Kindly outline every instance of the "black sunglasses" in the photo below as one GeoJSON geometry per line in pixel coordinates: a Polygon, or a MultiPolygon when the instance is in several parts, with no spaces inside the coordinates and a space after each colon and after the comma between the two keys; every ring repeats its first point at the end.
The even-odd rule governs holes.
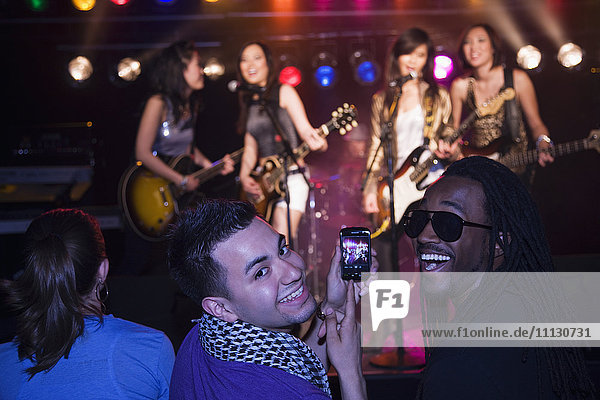
{"type": "Polygon", "coordinates": [[[413,210],[408,212],[403,216],[402,223],[405,229],[405,233],[412,238],[416,238],[423,230],[429,221],[431,221],[433,229],[439,238],[446,242],[453,242],[458,240],[462,236],[463,226],[467,226],[481,228],[491,230],[491,226],[466,221],[454,213],[443,211],[413,210]]]}

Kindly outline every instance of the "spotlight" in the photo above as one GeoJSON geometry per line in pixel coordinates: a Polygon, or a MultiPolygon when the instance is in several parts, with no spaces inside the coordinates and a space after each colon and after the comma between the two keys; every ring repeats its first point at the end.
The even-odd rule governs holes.
{"type": "Polygon", "coordinates": [[[580,46],[573,43],[567,43],[560,47],[557,58],[560,64],[566,68],[571,68],[576,66],[582,62],[583,58],[583,51],[580,46]]]}
{"type": "Polygon", "coordinates": [[[123,6],[129,3],[129,0],[111,0],[111,2],[118,6],[123,6]]]}
{"type": "Polygon", "coordinates": [[[357,82],[362,85],[371,85],[376,82],[380,75],[380,68],[378,63],[373,58],[369,52],[365,50],[355,50],[350,57],[350,62],[354,70],[354,77],[357,82]]]}
{"type": "Polygon", "coordinates": [[[70,61],[68,65],[68,71],[71,77],[77,82],[81,82],[85,81],[90,78],[93,72],[92,62],[87,58],[83,56],[77,56],[70,61]]]}
{"type": "Polygon", "coordinates": [[[96,4],[96,0],[72,0],[72,3],[75,8],[80,11],[88,11],[94,8],[96,4]]]}
{"type": "Polygon", "coordinates": [[[541,53],[539,49],[532,45],[527,45],[520,48],[517,53],[517,62],[519,66],[525,69],[533,69],[537,68],[540,64],[541,60],[541,53]]]}
{"type": "Polygon", "coordinates": [[[297,66],[298,64],[293,56],[284,52],[279,58],[280,71],[279,76],[279,82],[283,84],[288,84],[294,87],[298,86],[302,81],[302,74],[300,70],[297,66]]]}
{"type": "Polygon", "coordinates": [[[138,78],[141,73],[141,63],[137,60],[128,57],[120,60],[117,66],[117,73],[118,77],[125,81],[129,82],[133,82],[138,78]]]}
{"type": "Polygon", "coordinates": [[[434,59],[434,69],[433,73],[435,78],[439,80],[443,80],[449,77],[453,70],[453,62],[451,58],[445,55],[437,55],[434,59]]]}
{"type": "Polygon", "coordinates": [[[215,80],[224,75],[225,71],[225,67],[217,58],[211,57],[206,61],[205,66],[203,70],[205,76],[212,80],[215,80]]]}
{"type": "Polygon", "coordinates": [[[287,66],[280,71],[279,78],[280,83],[284,84],[288,84],[294,87],[298,86],[302,81],[302,76],[300,70],[294,66],[287,66]]]}
{"type": "Polygon", "coordinates": [[[26,3],[30,9],[37,12],[46,10],[48,7],[48,0],[27,0],[26,3]]]}
{"type": "Polygon", "coordinates": [[[321,87],[326,88],[332,87],[336,81],[336,73],[337,61],[334,56],[330,53],[325,51],[321,51],[314,57],[312,65],[315,70],[314,76],[318,85],[321,87]]]}

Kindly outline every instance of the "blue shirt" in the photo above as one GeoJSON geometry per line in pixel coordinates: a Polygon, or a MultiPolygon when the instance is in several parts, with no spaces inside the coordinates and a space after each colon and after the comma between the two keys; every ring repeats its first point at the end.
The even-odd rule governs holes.
{"type": "Polygon", "coordinates": [[[34,364],[28,359],[19,361],[16,342],[0,344],[0,400],[11,399],[169,399],[169,383],[175,356],[171,342],[163,332],[108,315],[104,317],[104,323],[100,324],[98,318],[86,318],[84,334],[76,340],[67,359],[63,358],[51,369],[37,374],[30,380],[25,370],[34,364]]]}

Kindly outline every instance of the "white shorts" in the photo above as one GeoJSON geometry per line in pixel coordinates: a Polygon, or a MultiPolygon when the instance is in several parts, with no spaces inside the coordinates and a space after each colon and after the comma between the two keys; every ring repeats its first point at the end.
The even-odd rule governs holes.
{"type": "MultiPolygon", "coordinates": [[[[300,171],[288,175],[287,183],[290,201],[290,209],[304,213],[309,193],[309,187],[300,171]]],[[[276,207],[285,208],[287,207],[284,199],[280,199],[276,204],[276,207]]],[[[305,168],[305,174],[308,179],[310,176],[308,168],[305,168]]],[[[297,169],[292,169],[291,172],[298,171],[297,169]]]]}

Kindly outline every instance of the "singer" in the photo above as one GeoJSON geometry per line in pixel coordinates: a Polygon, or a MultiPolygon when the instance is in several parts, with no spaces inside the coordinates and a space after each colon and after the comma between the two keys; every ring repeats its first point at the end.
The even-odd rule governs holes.
{"type": "MultiPolygon", "coordinates": [[[[283,154],[285,150],[283,144],[284,138],[293,150],[300,144],[298,136],[307,143],[311,150],[327,150],[327,142],[318,135],[318,131],[309,123],[303,103],[295,89],[289,85],[279,83],[270,50],[264,43],[255,41],[243,46],[238,57],[238,77],[241,83],[238,88],[246,88],[252,86],[263,88],[261,92],[237,89],[240,103],[240,117],[238,123],[238,132],[244,136],[244,151],[241,162],[240,181],[247,198],[256,205],[262,201],[261,196],[268,196],[250,174],[257,164],[263,167],[266,157],[283,154]],[[274,124],[264,107],[268,107],[275,115],[284,131],[286,138],[280,137],[274,124]]],[[[305,166],[301,159],[297,164],[288,165],[288,175],[287,184],[289,196],[290,229],[288,229],[287,204],[280,199],[274,206],[270,218],[270,223],[277,231],[285,235],[289,243],[289,232],[295,236],[308,199],[309,187],[301,173],[305,166]]]]}
{"type": "Polygon", "coordinates": [[[377,194],[377,180],[384,168],[384,152],[380,146],[381,138],[381,122],[389,120],[388,113],[396,91],[402,91],[392,132],[392,141],[394,170],[398,170],[415,148],[427,144],[432,150],[436,149],[440,125],[448,123],[451,116],[451,106],[449,94],[446,89],[437,85],[433,77],[433,45],[427,33],[419,28],[411,28],[399,36],[388,53],[386,69],[386,86],[373,96],[371,111],[371,141],[367,168],[375,158],[372,170],[363,194],[363,208],[366,213],[379,213],[377,194]]]}

